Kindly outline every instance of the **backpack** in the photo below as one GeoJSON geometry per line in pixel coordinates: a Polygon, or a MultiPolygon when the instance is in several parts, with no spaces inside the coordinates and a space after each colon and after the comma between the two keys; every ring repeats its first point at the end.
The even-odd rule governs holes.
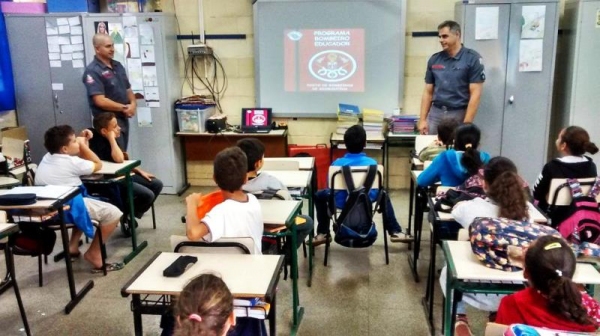
{"type": "Polygon", "coordinates": [[[579,244],[585,242],[600,244],[600,211],[596,198],[600,191],[600,180],[597,177],[587,196],[583,194],[580,183],[575,179],[567,179],[566,184],[571,192],[572,200],[569,206],[568,214],[565,220],[558,224],[557,229],[568,242],[575,244],[579,244]]]}
{"type": "Polygon", "coordinates": [[[485,199],[487,197],[483,188],[483,176],[481,172],[468,178],[465,182],[454,189],[450,189],[444,192],[442,192],[436,195],[435,200],[434,209],[437,211],[445,212],[449,213],[456,204],[462,201],[467,201],[476,198],[481,198],[485,199]]]}
{"type": "Polygon", "coordinates": [[[258,199],[261,200],[269,200],[273,199],[280,200],[286,200],[285,196],[287,192],[287,190],[280,190],[276,189],[268,188],[260,191],[250,192],[252,194],[258,199]]]}
{"type": "Polygon", "coordinates": [[[525,221],[519,221],[502,218],[495,218],[479,217],[474,220],[470,227],[470,239],[472,251],[480,261],[490,268],[506,271],[518,271],[522,269],[522,263],[509,258],[509,250],[514,248],[518,251],[529,246],[531,242],[541,236],[550,235],[557,237],[561,237],[560,233],[551,227],[525,221]]]}
{"type": "MultiPolygon", "coordinates": [[[[361,187],[355,188],[350,166],[342,166],[341,169],[349,196],[343,209],[334,226],[335,238],[334,240],[339,244],[346,247],[357,248],[369,247],[374,243],[377,238],[377,232],[373,217],[372,203],[369,197],[369,194],[377,172],[377,165],[369,165],[365,181],[361,187]]],[[[335,212],[335,204],[330,204],[334,209],[330,210],[335,212]]]]}

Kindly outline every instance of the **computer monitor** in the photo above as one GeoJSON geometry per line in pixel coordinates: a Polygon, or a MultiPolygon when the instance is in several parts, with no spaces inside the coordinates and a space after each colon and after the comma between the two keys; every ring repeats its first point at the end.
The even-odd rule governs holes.
{"type": "Polygon", "coordinates": [[[272,116],[272,108],[263,108],[258,107],[254,108],[242,108],[242,123],[241,127],[243,132],[269,132],[271,128],[272,116]]]}

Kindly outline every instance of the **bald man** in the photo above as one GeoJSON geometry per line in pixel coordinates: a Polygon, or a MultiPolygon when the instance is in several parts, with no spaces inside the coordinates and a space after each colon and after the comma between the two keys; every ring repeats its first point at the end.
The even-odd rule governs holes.
{"type": "Polygon", "coordinates": [[[104,112],[113,112],[121,129],[121,135],[117,140],[118,145],[123,151],[127,150],[129,130],[129,119],[135,115],[136,111],[136,100],[125,70],[123,66],[120,62],[113,60],[114,54],[114,43],[111,37],[105,34],[96,34],[93,38],[93,44],[96,54],[93,61],[87,66],[82,79],[87,91],[89,104],[94,116],[104,112]]]}

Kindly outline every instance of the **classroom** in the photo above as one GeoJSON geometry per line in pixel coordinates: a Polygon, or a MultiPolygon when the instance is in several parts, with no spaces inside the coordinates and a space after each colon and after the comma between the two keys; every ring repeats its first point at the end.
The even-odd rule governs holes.
{"type": "Polygon", "coordinates": [[[0,282],[0,335],[523,335],[596,335],[600,326],[600,297],[594,289],[600,282],[600,180],[596,180],[599,142],[600,68],[594,63],[600,50],[600,0],[0,0],[0,250],[5,277],[0,282]]]}

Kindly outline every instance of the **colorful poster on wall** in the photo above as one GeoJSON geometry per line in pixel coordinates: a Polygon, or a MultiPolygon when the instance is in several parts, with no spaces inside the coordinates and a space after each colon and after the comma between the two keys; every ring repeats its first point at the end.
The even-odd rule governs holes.
{"type": "Polygon", "coordinates": [[[284,46],[285,90],[289,92],[311,92],[315,91],[322,92],[361,92],[365,91],[364,49],[365,45],[364,36],[364,29],[341,29],[316,29],[288,30],[284,31],[284,46]]]}

